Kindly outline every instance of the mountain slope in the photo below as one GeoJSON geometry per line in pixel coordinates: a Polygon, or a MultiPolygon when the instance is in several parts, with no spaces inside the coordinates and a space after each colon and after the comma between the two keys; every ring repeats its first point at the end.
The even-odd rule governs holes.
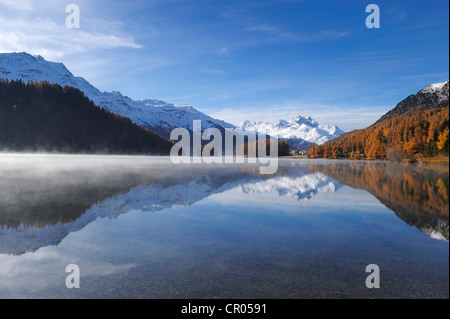
{"type": "Polygon", "coordinates": [[[7,151],[46,151],[73,153],[139,154],[158,155],[168,155],[173,143],[152,132],[132,123],[128,118],[121,117],[97,106],[83,95],[79,90],[67,86],[63,88],[56,84],[50,84],[45,82],[25,84],[21,81],[8,81],[0,80],[0,150],[7,151]]]}
{"type": "Polygon", "coordinates": [[[449,81],[433,84],[429,86],[415,94],[409,96],[396,105],[396,107],[391,110],[380,118],[375,124],[379,123],[394,117],[408,112],[412,110],[413,111],[419,108],[426,110],[439,107],[443,107],[448,106],[449,92],[449,81]]]}
{"type": "Polygon", "coordinates": [[[258,132],[266,132],[270,135],[273,136],[277,135],[280,139],[286,140],[291,148],[306,148],[311,144],[322,144],[344,133],[341,129],[333,125],[321,125],[314,120],[310,116],[303,117],[299,115],[287,121],[283,120],[279,120],[276,124],[264,122],[246,121],[237,127],[247,133],[258,132]]]}
{"type": "Polygon", "coordinates": [[[80,77],[76,77],[61,63],[56,63],[47,61],[40,56],[35,56],[25,53],[4,53],[0,55],[0,78],[12,80],[22,79],[26,84],[29,80],[38,82],[43,80],[63,86],[70,86],[78,89],[96,104],[116,114],[130,118],[134,123],[157,133],[168,138],[172,129],[176,127],[183,127],[192,130],[192,126],[193,120],[202,120],[202,128],[214,127],[221,128],[233,128],[233,125],[219,120],[214,119],[190,106],[172,104],[157,100],[148,99],[136,101],[128,97],[124,96],[119,92],[101,92],[87,81],[80,77]]]}
{"type": "Polygon", "coordinates": [[[439,156],[446,157],[448,164],[449,144],[449,81],[433,84],[413,95],[408,96],[372,125],[364,129],[353,131],[342,135],[318,147],[310,147],[309,154],[310,158],[337,158],[368,159],[415,160],[439,156]]]}
{"type": "MultiPolygon", "coordinates": [[[[2,53],[0,57],[0,78],[12,80],[20,79],[26,83],[32,82],[46,81],[64,86],[70,86],[80,90],[97,105],[104,108],[113,113],[130,118],[132,122],[159,134],[168,139],[173,128],[182,127],[192,130],[193,120],[202,120],[202,130],[213,126],[223,132],[227,128],[236,128],[232,124],[213,118],[188,105],[167,103],[163,101],[151,99],[145,99],[137,101],[123,95],[119,92],[102,92],[80,77],[76,77],[61,63],[50,62],[39,56],[35,56],[25,53],[2,53]]],[[[291,148],[307,148],[311,143],[321,144],[343,133],[340,129],[334,126],[320,125],[309,117],[299,116],[289,121],[281,120],[278,124],[259,123],[247,121],[238,127],[248,132],[258,131],[276,135],[288,142],[291,148]]]]}

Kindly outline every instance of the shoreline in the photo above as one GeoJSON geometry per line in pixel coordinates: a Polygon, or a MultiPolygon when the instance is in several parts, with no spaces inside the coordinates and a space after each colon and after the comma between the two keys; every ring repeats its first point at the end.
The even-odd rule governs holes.
{"type": "Polygon", "coordinates": [[[303,155],[299,156],[292,155],[288,156],[280,156],[279,159],[295,159],[326,160],[339,160],[356,161],[379,162],[405,163],[409,164],[424,165],[433,165],[449,166],[449,157],[443,157],[421,158],[413,160],[408,159],[397,161],[389,161],[388,159],[384,160],[376,159],[362,159],[340,158],[308,158],[308,156],[303,155]]]}

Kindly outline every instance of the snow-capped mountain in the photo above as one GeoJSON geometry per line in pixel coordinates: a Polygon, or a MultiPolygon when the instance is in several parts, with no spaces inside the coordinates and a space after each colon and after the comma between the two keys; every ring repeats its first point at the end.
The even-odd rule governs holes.
{"type": "Polygon", "coordinates": [[[420,91],[419,92],[419,93],[426,94],[436,94],[438,98],[439,103],[440,102],[444,100],[448,100],[449,96],[449,81],[445,81],[447,82],[435,83],[430,85],[424,89],[420,91]]]}
{"type": "Polygon", "coordinates": [[[445,81],[447,82],[435,83],[430,85],[414,94],[410,95],[401,101],[391,110],[385,114],[379,119],[374,123],[376,124],[392,118],[412,111],[416,111],[420,109],[424,111],[429,109],[447,107],[449,102],[449,81],[445,81]]]}
{"type": "MultiPolygon", "coordinates": [[[[96,88],[83,78],[74,76],[62,63],[49,62],[40,56],[35,56],[25,53],[0,53],[0,78],[12,80],[22,79],[26,84],[29,80],[38,82],[45,80],[51,83],[56,83],[62,86],[70,86],[78,89],[96,104],[109,110],[110,112],[130,118],[135,123],[168,138],[172,129],[178,127],[183,127],[192,130],[193,120],[202,120],[202,129],[216,127],[220,129],[235,128],[232,124],[211,117],[188,105],[167,103],[163,101],[153,99],[133,100],[117,91],[111,92],[102,92],[96,88]]],[[[260,122],[247,121],[238,127],[248,133],[256,131],[265,132],[270,135],[276,135],[280,138],[284,139],[294,148],[307,146],[312,143],[321,144],[343,133],[338,127],[331,125],[320,125],[310,117],[299,116],[288,121],[281,120],[276,124],[260,122]]]]}
{"type": "Polygon", "coordinates": [[[168,138],[172,129],[176,127],[184,127],[192,130],[193,120],[202,120],[202,128],[214,127],[223,128],[234,128],[234,126],[223,121],[215,119],[203,113],[188,105],[171,104],[158,100],[146,99],[137,101],[123,95],[119,92],[102,92],[96,88],[83,78],[74,76],[62,63],[57,63],[46,61],[42,56],[35,56],[25,53],[2,53],[0,56],[0,78],[12,80],[22,79],[26,84],[29,81],[41,81],[45,80],[51,83],[56,83],[62,86],[69,86],[77,88],[96,104],[107,109],[113,113],[121,115],[129,118],[135,123],[158,133],[167,138],[168,138]]]}
{"type": "Polygon", "coordinates": [[[322,144],[344,133],[344,131],[333,125],[321,125],[309,116],[304,117],[299,115],[287,121],[285,120],[280,120],[276,123],[246,121],[237,127],[247,133],[258,132],[265,132],[272,136],[278,136],[278,138],[286,140],[292,148],[301,147],[303,148],[311,143],[318,144],[322,144]]]}

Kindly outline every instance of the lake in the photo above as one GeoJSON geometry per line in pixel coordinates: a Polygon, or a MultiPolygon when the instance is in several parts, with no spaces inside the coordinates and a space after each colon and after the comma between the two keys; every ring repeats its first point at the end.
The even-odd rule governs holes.
{"type": "Polygon", "coordinates": [[[0,158],[0,298],[269,298],[278,299],[325,298],[449,298],[449,168],[383,162],[281,159],[275,175],[259,175],[259,166],[247,164],[173,164],[165,157],[26,155],[2,154],[0,158]],[[79,267],[79,289],[66,287],[66,267],[72,263],[79,267]],[[380,288],[368,288],[366,267],[372,264],[378,265],[380,288]]]}

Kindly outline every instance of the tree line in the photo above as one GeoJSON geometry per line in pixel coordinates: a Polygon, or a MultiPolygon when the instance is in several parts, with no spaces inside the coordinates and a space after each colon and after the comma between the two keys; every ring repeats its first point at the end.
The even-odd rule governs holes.
{"type": "Polygon", "coordinates": [[[21,80],[11,81],[0,79],[0,151],[25,152],[52,152],[75,153],[168,155],[173,144],[172,142],[135,124],[128,118],[112,113],[106,109],[96,105],[77,89],[68,86],[62,87],[57,84],[52,84],[46,81],[25,83],[21,80]]]}
{"type": "Polygon", "coordinates": [[[446,107],[436,108],[425,110],[421,109],[412,111],[378,122],[367,128],[353,131],[342,135],[332,140],[321,145],[311,145],[309,149],[309,158],[323,158],[372,159],[382,159],[401,160],[417,156],[430,157],[434,157],[440,155],[449,156],[449,106],[446,107]]]}

